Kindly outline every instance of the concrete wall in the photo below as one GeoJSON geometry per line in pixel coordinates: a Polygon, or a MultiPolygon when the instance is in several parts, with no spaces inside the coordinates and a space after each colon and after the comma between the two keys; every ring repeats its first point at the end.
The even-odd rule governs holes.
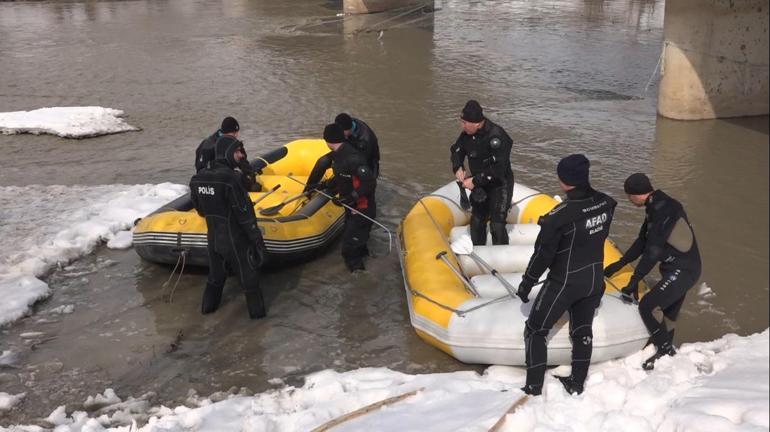
{"type": "Polygon", "coordinates": [[[676,119],[692,120],[769,114],[770,110],[768,86],[768,23],[770,15],[768,0],[666,0],[664,27],[664,49],[659,90],[658,111],[663,116],[676,119]]]}
{"type": "Polygon", "coordinates": [[[413,5],[416,7],[422,4],[433,5],[433,0],[343,0],[343,12],[347,14],[362,14],[380,12],[392,9],[405,7],[413,5]]]}

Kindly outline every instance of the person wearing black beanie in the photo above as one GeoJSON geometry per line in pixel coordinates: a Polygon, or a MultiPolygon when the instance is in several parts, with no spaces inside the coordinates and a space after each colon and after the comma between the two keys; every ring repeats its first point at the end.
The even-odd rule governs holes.
{"type": "Polygon", "coordinates": [[[550,269],[525,323],[527,377],[524,392],[531,395],[539,395],[542,390],[547,362],[547,337],[552,328],[565,312],[569,313],[572,348],[572,370],[570,376],[558,377],[569,394],[582,393],[592,354],[592,325],[594,313],[601,301],[605,287],[601,275],[604,258],[604,248],[617,202],[607,195],[591,188],[589,181],[589,161],[582,153],[564,157],[557,166],[557,172],[562,190],[566,192],[567,199],[539,219],[540,230],[535,245],[535,252],[532,256],[516,293],[524,302],[528,302],[530,292],[546,269],[550,269]]]}
{"type": "Polygon", "coordinates": [[[334,121],[337,125],[341,126],[344,132],[345,139],[363,154],[367,160],[367,162],[374,172],[376,177],[379,177],[379,172],[380,152],[377,137],[369,125],[361,119],[353,117],[346,113],[341,113],[336,116],[334,121]]]}
{"type": "Polygon", "coordinates": [[[626,270],[632,273],[628,285],[621,290],[624,300],[628,302],[638,302],[640,315],[651,336],[657,352],[643,363],[642,367],[647,370],[653,369],[656,361],[663,356],[672,356],[677,354],[673,344],[675,323],[686,295],[690,288],[696,284],[700,276],[702,265],[698,247],[692,227],[681,203],[660,190],[655,190],[647,176],[642,173],[634,173],[624,181],[624,189],[630,202],[638,207],[645,207],[645,220],[636,239],[620,260],[607,266],[604,273],[608,278],[639,258],[635,269],[626,270]],[[658,263],[661,279],[652,289],[639,300],[639,283],[658,263]]]}
{"type": "MultiPolygon", "coordinates": [[[[215,149],[215,145],[218,139],[224,136],[228,136],[237,139],[240,137],[240,127],[238,122],[235,118],[228,116],[223,119],[220,129],[202,141],[196,150],[196,157],[195,164],[196,172],[200,172],[204,168],[210,165],[216,158],[215,149]]],[[[244,157],[239,162],[236,168],[247,191],[258,192],[262,190],[262,186],[257,180],[257,173],[254,169],[249,161],[244,148],[243,153],[244,157]]]]}
{"type": "Polygon", "coordinates": [[[583,154],[573,154],[562,159],[557,166],[557,174],[561,182],[566,185],[581,188],[589,186],[589,174],[590,162],[583,154]]]}
{"type": "Polygon", "coordinates": [[[343,127],[335,122],[324,127],[323,137],[331,151],[317,160],[308,178],[305,193],[325,188],[329,195],[335,195],[334,204],[343,205],[346,209],[342,241],[342,255],[349,272],[365,271],[364,259],[370,254],[367,245],[373,221],[376,217],[376,203],[374,199],[376,188],[376,175],[364,156],[346,139],[343,127]],[[325,183],[320,181],[330,167],[333,171],[333,178],[325,183]]]}
{"type": "Polygon", "coordinates": [[[485,245],[487,240],[487,223],[489,223],[493,245],[508,244],[508,233],[505,226],[508,213],[510,209],[514,182],[514,176],[510,160],[513,141],[504,129],[485,117],[481,106],[477,100],[468,100],[460,114],[462,131],[454,144],[450,148],[450,159],[453,171],[461,193],[461,205],[467,210],[470,206],[471,212],[470,234],[474,245],[485,245]],[[466,190],[470,190],[470,203],[467,199],[466,190]],[[470,174],[465,168],[466,158],[470,174]]]}
{"type": "Polygon", "coordinates": [[[220,129],[202,141],[196,150],[195,168],[197,172],[205,167],[215,160],[214,148],[217,140],[224,135],[228,135],[238,139],[240,135],[240,129],[239,124],[235,118],[228,116],[223,119],[220,129]]]}

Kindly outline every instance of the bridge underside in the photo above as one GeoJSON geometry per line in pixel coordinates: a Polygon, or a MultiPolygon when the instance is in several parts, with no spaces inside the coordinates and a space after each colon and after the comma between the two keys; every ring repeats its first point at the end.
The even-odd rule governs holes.
{"type": "Polygon", "coordinates": [[[769,17],[767,0],[667,0],[665,8],[663,57],[659,90],[658,113],[672,119],[692,120],[759,115],[765,115],[770,112],[768,98],[768,25],[769,17]]]}

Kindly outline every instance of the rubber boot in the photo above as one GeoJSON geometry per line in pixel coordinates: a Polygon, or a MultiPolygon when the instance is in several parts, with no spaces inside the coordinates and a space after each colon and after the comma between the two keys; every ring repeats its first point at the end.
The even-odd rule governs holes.
{"type": "Polygon", "coordinates": [[[508,233],[506,229],[506,226],[505,222],[490,222],[490,228],[493,245],[509,245],[509,240],[508,233]]]}
{"type": "Polygon", "coordinates": [[[577,395],[581,394],[584,390],[584,385],[575,381],[572,375],[564,377],[565,376],[555,376],[563,385],[568,394],[573,395],[577,395]]]}
{"type": "Polygon", "coordinates": [[[476,216],[472,216],[470,223],[470,233],[473,245],[486,245],[487,237],[487,232],[486,221],[476,216]]]}
{"type": "Polygon", "coordinates": [[[649,371],[654,369],[655,362],[659,359],[665,356],[673,356],[676,354],[676,350],[674,348],[669,342],[658,348],[654,355],[650,357],[642,364],[642,368],[649,371]]]}
{"type": "Polygon", "coordinates": [[[203,294],[201,310],[202,314],[206,314],[211,313],[217,310],[220,304],[222,296],[223,287],[216,287],[212,285],[207,284],[203,294]]]}
{"type": "Polygon", "coordinates": [[[538,396],[542,394],[542,386],[538,386],[529,384],[521,388],[521,389],[525,394],[534,396],[538,396]]]}
{"type": "Polygon", "coordinates": [[[249,315],[251,319],[255,319],[264,318],[266,315],[266,311],[263,296],[261,290],[257,290],[251,291],[245,293],[247,307],[249,315]]]}

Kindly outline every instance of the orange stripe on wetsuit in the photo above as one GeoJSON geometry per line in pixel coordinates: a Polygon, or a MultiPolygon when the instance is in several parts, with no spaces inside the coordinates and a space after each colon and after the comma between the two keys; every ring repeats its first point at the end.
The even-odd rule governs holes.
{"type": "MultiPolygon", "coordinates": [[[[368,198],[365,196],[360,196],[356,202],[356,209],[364,210],[368,208],[368,198]]],[[[361,186],[361,182],[358,176],[352,175],[352,181],[353,189],[356,190],[361,186]]]]}

